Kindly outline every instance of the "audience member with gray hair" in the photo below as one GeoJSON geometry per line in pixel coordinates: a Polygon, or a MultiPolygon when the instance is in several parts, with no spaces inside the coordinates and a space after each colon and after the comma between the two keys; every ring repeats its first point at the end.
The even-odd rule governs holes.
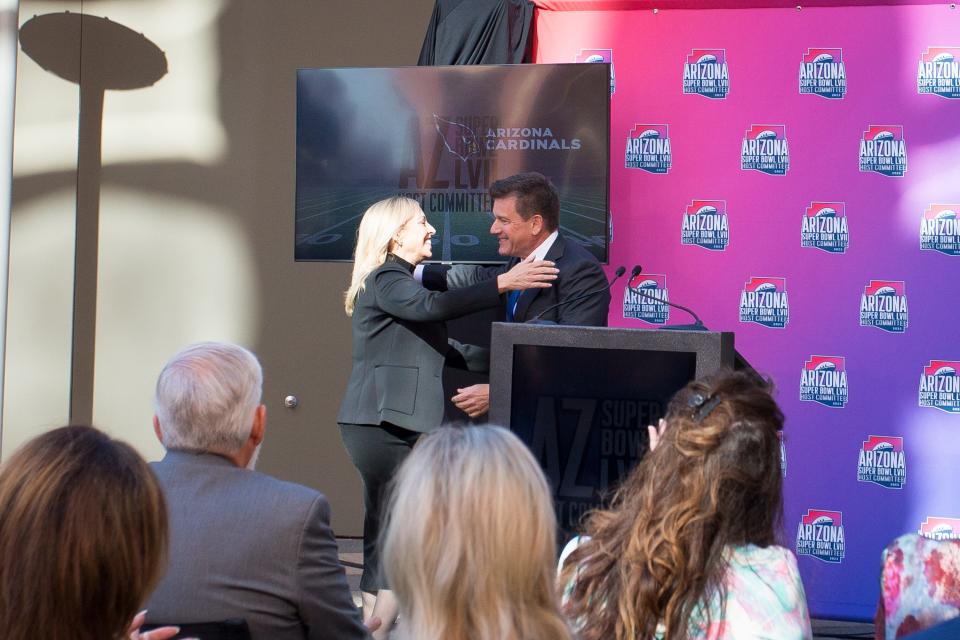
{"type": "Polygon", "coordinates": [[[156,386],[154,430],[168,452],[162,461],[152,465],[165,493],[170,513],[170,560],[168,572],[148,603],[148,623],[195,623],[240,618],[247,620],[254,640],[348,639],[369,637],[347,587],[330,524],[330,509],[326,498],[315,490],[252,471],[265,433],[266,411],[261,401],[262,370],[255,356],[244,348],[231,344],[206,342],[192,345],[177,353],[162,369],[156,386]]]}

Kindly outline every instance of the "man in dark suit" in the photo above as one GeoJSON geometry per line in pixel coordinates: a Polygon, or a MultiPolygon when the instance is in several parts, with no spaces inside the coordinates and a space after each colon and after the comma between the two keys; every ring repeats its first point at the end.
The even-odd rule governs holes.
{"type": "Polygon", "coordinates": [[[148,623],[218,622],[233,617],[247,620],[254,640],[333,640],[369,637],[351,597],[330,526],[330,508],[324,496],[313,489],[286,482],[253,471],[265,429],[265,407],[261,403],[262,369],[254,356],[247,350],[231,344],[201,343],[183,349],[168,362],[161,373],[156,388],[154,430],[168,452],[161,462],[151,464],[165,493],[170,517],[169,568],[148,603],[148,623]]]}
{"type": "MultiPolygon", "coordinates": [[[[459,288],[500,275],[520,261],[532,255],[536,258],[553,261],[559,273],[551,288],[529,290],[504,295],[503,319],[509,322],[524,322],[545,312],[541,319],[563,325],[606,326],[610,299],[606,277],[597,259],[587,250],[559,232],[560,205],[558,192],[548,178],[536,172],[518,174],[495,182],[490,187],[494,220],[489,232],[498,238],[500,255],[511,258],[505,265],[489,267],[470,265],[430,265],[424,268],[421,279],[426,287],[433,289],[459,288]],[[574,301],[580,295],[599,290],[593,295],[574,301]],[[562,301],[569,301],[555,308],[549,308],[562,301]]],[[[459,389],[452,402],[471,417],[477,417],[486,413],[489,407],[489,384],[479,384],[459,389]]]]}

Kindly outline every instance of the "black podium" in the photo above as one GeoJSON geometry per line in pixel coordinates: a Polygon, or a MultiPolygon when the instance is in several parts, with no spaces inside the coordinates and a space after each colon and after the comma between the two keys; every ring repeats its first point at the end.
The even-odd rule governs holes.
{"type": "Polygon", "coordinates": [[[529,446],[541,464],[553,489],[559,525],[568,532],[577,531],[582,515],[601,504],[622,477],[640,460],[648,448],[647,424],[656,424],[674,393],[691,380],[735,365],[734,337],[732,333],[535,325],[495,322],[492,332],[490,422],[510,428],[529,446]]]}

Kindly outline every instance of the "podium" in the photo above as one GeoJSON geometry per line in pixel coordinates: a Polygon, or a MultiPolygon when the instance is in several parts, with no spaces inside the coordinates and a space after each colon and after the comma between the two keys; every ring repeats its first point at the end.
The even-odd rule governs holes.
{"type": "Polygon", "coordinates": [[[543,468],[552,489],[560,528],[568,532],[577,532],[582,516],[605,502],[619,482],[648,451],[647,426],[661,419],[672,396],[689,381],[735,365],[734,334],[728,332],[680,331],[494,323],[492,331],[490,383],[490,422],[509,428],[528,445],[543,468]]]}

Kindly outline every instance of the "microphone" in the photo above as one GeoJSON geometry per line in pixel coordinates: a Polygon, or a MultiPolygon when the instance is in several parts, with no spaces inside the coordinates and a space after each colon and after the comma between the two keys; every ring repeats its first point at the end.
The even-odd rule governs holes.
{"type": "MultiPolygon", "coordinates": [[[[695,320],[694,325],[690,328],[696,330],[705,330],[702,320],[697,315],[694,311],[682,305],[665,300],[661,300],[644,292],[641,289],[631,288],[634,293],[642,297],[683,310],[692,316],[695,320]]],[[[631,276],[627,286],[629,287],[634,278],[642,272],[642,265],[635,265],[631,272],[631,276]]],[[[671,327],[660,327],[663,329],[667,329],[671,327]]]]}
{"type": "Polygon", "coordinates": [[[621,277],[626,271],[625,266],[619,266],[616,270],[613,278],[603,287],[585,293],[566,300],[563,300],[548,307],[531,319],[524,322],[531,324],[557,324],[553,321],[539,319],[548,312],[561,306],[575,302],[609,290],[619,277],[621,277]]]}

